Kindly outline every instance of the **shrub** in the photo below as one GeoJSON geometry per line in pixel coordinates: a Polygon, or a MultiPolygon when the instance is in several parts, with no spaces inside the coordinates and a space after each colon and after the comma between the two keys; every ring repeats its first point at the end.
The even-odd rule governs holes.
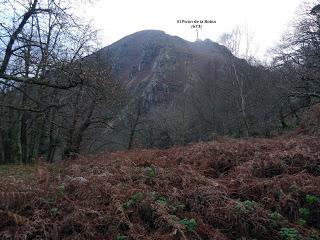
{"type": "Polygon", "coordinates": [[[300,208],[299,211],[299,213],[302,219],[307,220],[308,220],[308,219],[310,215],[310,210],[307,208],[300,208]]]}
{"type": "Polygon", "coordinates": [[[319,200],[318,197],[317,197],[313,195],[306,195],[305,199],[307,204],[312,205],[316,204],[319,200]]]}
{"type": "Polygon", "coordinates": [[[116,237],[116,240],[125,240],[130,239],[128,237],[119,233],[118,233],[116,237]]]}
{"type": "Polygon", "coordinates": [[[236,209],[242,213],[247,213],[253,211],[255,208],[257,203],[254,201],[247,200],[243,202],[238,202],[235,207],[236,209]]]}
{"type": "Polygon", "coordinates": [[[64,185],[60,185],[62,186],[58,186],[57,191],[58,189],[58,196],[62,197],[63,195],[64,197],[65,191],[66,190],[64,185]]]}
{"type": "Polygon", "coordinates": [[[270,214],[271,220],[271,227],[274,229],[279,229],[281,225],[279,224],[280,220],[284,219],[282,215],[281,214],[277,212],[274,212],[270,214]]]}
{"type": "Polygon", "coordinates": [[[166,197],[162,196],[160,196],[157,201],[157,203],[158,203],[162,205],[167,205],[168,201],[166,197]]]}
{"type": "Polygon", "coordinates": [[[50,214],[51,212],[52,216],[56,216],[58,214],[59,210],[57,207],[54,207],[50,209],[50,214]]]}
{"type": "Polygon", "coordinates": [[[145,175],[149,177],[155,177],[156,175],[156,170],[154,166],[149,167],[145,168],[145,175]]]}
{"type": "Polygon", "coordinates": [[[139,192],[135,192],[137,193],[133,194],[131,198],[126,201],[123,205],[123,208],[126,209],[127,209],[133,206],[142,200],[143,196],[143,193],[139,192]]]}
{"type": "Polygon", "coordinates": [[[282,215],[281,214],[277,212],[274,212],[270,214],[272,220],[277,221],[281,219],[282,217],[282,215]]]}
{"type": "Polygon", "coordinates": [[[197,224],[196,220],[192,218],[190,219],[185,218],[185,219],[180,220],[179,223],[184,226],[187,231],[191,231],[195,230],[195,229],[197,225],[197,224]]]}
{"type": "Polygon", "coordinates": [[[301,218],[299,218],[297,222],[299,224],[297,225],[304,226],[306,224],[306,220],[305,220],[301,218]]]}
{"type": "Polygon", "coordinates": [[[285,240],[300,240],[301,238],[297,230],[293,228],[282,228],[279,233],[282,239],[285,240]]]}

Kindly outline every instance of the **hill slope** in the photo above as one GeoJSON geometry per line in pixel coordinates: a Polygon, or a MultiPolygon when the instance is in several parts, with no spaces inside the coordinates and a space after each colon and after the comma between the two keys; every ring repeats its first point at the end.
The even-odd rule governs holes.
{"type": "MultiPolygon", "coordinates": [[[[250,66],[245,60],[234,57],[227,48],[209,40],[190,42],[178,37],[169,35],[162,31],[154,30],[145,30],[129,35],[97,52],[111,62],[113,77],[125,84],[129,94],[129,102],[124,111],[123,123],[131,132],[134,119],[143,118],[134,137],[134,145],[151,146],[159,147],[209,139],[211,134],[230,135],[235,136],[258,135],[271,136],[273,130],[279,129],[279,117],[287,109],[280,101],[279,80],[275,74],[262,66],[250,66]],[[146,134],[150,139],[145,139],[146,134]]],[[[123,136],[117,136],[121,140],[123,136]]]]}
{"type": "Polygon", "coordinates": [[[305,136],[293,137],[288,136],[275,139],[267,139],[238,140],[222,139],[209,143],[201,143],[164,150],[140,150],[102,155],[90,158],[81,157],[76,161],[62,162],[58,164],[38,166],[21,175],[17,167],[0,168],[0,239],[228,239],[319,239],[320,221],[320,142],[318,138],[305,136]]]}
{"type": "MultiPolygon", "coordinates": [[[[111,58],[114,77],[121,80],[127,84],[127,88],[133,93],[144,98],[145,102],[149,107],[163,103],[170,102],[176,93],[182,92],[186,88],[191,86],[201,78],[211,74],[210,68],[214,68],[220,78],[227,73],[230,62],[230,56],[238,63],[246,64],[245,61],[233,57],[228,49],[210,40],[191,42],[185,40],[179,37],[169,35],[162,31],[156,30],[144,30],[125,37],[100,51],[100,54],[111,58]]],[[[218,78],[216,75],[215,79],[217,82],[218,78]]]]}

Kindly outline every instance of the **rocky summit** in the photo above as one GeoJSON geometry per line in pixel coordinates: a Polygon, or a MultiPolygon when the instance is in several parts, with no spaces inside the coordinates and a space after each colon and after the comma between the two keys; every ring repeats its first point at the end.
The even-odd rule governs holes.
{"type": "Polygon", "coordinates": [[[193,86],[196,81],[204,76],[211,74],[210,71],[214,70],[218,79],[227,74],[228,68],[230,65],[230,57],[235,61],[242,64],[246,64],[246,62],[233,56],[229,50],[225,47],[208,39],[191,42],[176,36],[169,35],[162,31],[156,30],[143,30],[125,37],[118,41],[102,49],[99,53],[111,59],[114,78],[120,79],[126,83],[128,89],[136,95],[143,96],[146,105],[150,107],[161,103],[170,102],[175,94],[193,86]]]}

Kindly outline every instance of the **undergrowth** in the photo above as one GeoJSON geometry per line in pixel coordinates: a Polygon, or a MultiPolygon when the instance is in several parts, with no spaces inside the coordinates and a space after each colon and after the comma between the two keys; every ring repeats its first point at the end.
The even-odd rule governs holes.
{"type": "Polygon", "coordinates": [[[104,154],[94,157],[80,157],[75,160],[62,162],[51,165],[42,164],[33,166],[0,166],[0,239],[108,239],[112,240],[151,239],[211,239],[224,240],[228,239],[291,240],[319,240],[320,220],[320,171],[320,142],[318,138],[305,136],[287,137],[272,139],[258,139],[238,140],[224,139],[211,143],[202,143],[163,150],[142,150],[104,154]]]}

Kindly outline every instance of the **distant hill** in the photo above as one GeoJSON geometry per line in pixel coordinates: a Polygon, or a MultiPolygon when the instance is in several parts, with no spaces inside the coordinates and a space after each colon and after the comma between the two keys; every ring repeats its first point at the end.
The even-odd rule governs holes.
{"type": "MultiPolygon", "coordinates": [[[[191,42],[176,36],[172,36],[158,30],[143,30],[127,36],[97,52],[99,55],[106,58],[111,65],[113,78],[123,82],[129,93],[129,102],[123,112],[123,129],[127,129],[134,136],[136,144],[156,146],[171,145],[210,139],[212,134],[239,136],[260,135],[271,136],[273,130],[279,126],[279,115],[287,110],[279,104],[278,77],[266,67],[249,64],[246,60],[235,57],[226,47],[207,39],[191,42]],[[140,123],[138,107],[143,112],[144,124],[140,123]],[[149,134],[151,140],[145,143],[145,134],[149,134]]],[[[124,139],[130,134],[124,131],[124,139]]]]}
{"type": "Polygon", "coordinates": [[[118,78],[124,81],[129,89],[136,95],[143,96],[145,103],[149,106],[169,101],[174,97],[175,93],[180,92],[185,88],[191,85],[203,76],[210,75],[208,66],[215,68],[215,72],[219,75],[225,74],[230,64],[229,58],[232,57],[237,63],[246,64],[246,61],[235,58],[227,48],[207,39],[203,41],[199,40],[194,42],[190,42],[179,37],[169,35],[162,31],[156,30],[144,30],[125,37],[109,46],[102,49],[100,53],[111,58],[114,77],[118,78]]]}

